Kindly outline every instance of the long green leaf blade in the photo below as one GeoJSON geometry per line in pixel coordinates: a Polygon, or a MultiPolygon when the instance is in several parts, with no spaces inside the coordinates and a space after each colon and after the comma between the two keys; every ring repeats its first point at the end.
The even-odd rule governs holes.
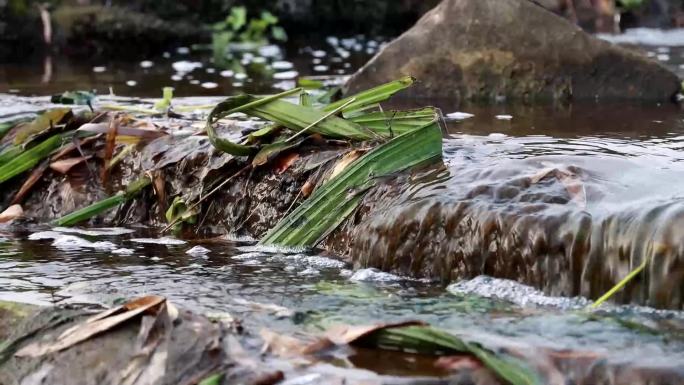
{"type": "Polygon", "coordinates": [[[40,161],[50,155],[55,150],[61,146],[63,141],[63,136],[58,134],[51,137],[45,140],[39,144],[29,149],[22,152],[11,160],[0,166],[0,184],[4,183],[15,176],[35,167],[40,161]]]}
{"type": "Polygon", "coordinates": [[[131,183],[126,190],[105,199],[92,204],[60,218],[54,222],[59,226],[71,226],[87,220],[93,217],[109,210],[133,198],[143,189],[151,184],[151,179],[144,177],[131,183]]]}

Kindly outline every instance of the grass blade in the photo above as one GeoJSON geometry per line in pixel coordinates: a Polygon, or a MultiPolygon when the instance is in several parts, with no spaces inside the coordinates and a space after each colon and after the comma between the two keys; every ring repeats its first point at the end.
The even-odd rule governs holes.
{"type": "Polygon", "coordinates": [[[350,113],[354,111],[365,107],[369,105],[385,101],[398,92],[412,86],[415,81],[415,79],[409,76],[406,76],[391,82],[386,83],[340,100],[324,107],[324,111],[332,111],[347,103],[353,98],[355,101],[347,106],[343,110],[344,113],[350,113]]]}
{"type": "Polygon", "coordinates": [[[639,266],[632,271],[624,278],[602,296],[593,304],[591,306],[592,309],[598,308],[602,304],[609,299],[616,293],[626,286],[627,284],[644,270],[648,263],[648,257],[639,266]]]}
{"type": "Polygon", "coordinates": [[[62,217],[55,221],[55,224],[59,226],[71,226],[89,219],[121,204],[133,198],[142,190],[151,184],[151,179],[147,177],[143,177],[130,184],[125,191],[120,192],[115,195],[100,201],[81,209],[62,217]]]}
{"type": "Polygon", "coordinates": [[[64,139],[63,136],[58,134],[51,137],[45,140],[39,144],[29,149],[22,152],[4,164],[0,165],[0,184],[1,184],[18,175],[33,168],[43,159],[47,157],[55,150],[59,148],[62,144],[64,139]]]}

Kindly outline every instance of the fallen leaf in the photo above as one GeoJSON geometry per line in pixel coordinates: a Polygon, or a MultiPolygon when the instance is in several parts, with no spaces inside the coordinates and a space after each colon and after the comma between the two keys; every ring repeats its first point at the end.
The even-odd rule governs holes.
{"type": "Polygon", "coordinates": [[[2,212],[0,215],[0,223],[4,223],[12,221],[18,218],[23,216],[24,212],[21,206],[17,204],[13,204],[2,212]]]}
{"type": "Polygon", "coordinates": [[[22,144],[30,137],[45,131],[58,124],[63,121],[67,120],[71,115],[71,109],[67,108],[56,108],[47,111],[35,118],[33,122],[24,125],[16,131],[16,134],[14,138],[14,144],[22,144]]]}
{"type": "Polygon", "coordinates": [[[554,172],[556,168],[548,167],[550,168],[545,168],[534,174],[534,175],[530,176],[530,180],[532,184],[534,184],[538,183],[550,174],[554,172]]]}
{"type": "Polygon", "coordinates": [[[49,162],[45,160],[37,167],[33,169],[31,173],[28,177],[24,182],[19,190],[15,195],[11,203],[13,205],[22,203],[25,198],[31,190],[36,183],[41,179],[44,173],[48,166],[49,162]]]}
{"type": "Polygon", "coordinates": [[[280,175],[286,171],[300,158],[299,154],[291,152],[285,155],[278,157],[274,163],[274,169],[276,173],[280,175]]]}
{"type": "Polygon", "coordinates": [[[568,171],[560,170],[555,170],[555,176],[564,186],[569,195],[571,200],[577,204],[581,209],[585,209],[587,204],[586,191],[583,183],[580,177],[576,174],[568,171]]]}
{"type": "Polygon", "coordinates": [[[352,150],[344,155],[335,165],[330,175],[328,176],[327,181],[332,179],[343,171],[352,163],[363,155],[367,150],[352,150]]]}
{"type": "Polygon", "coordinates": [[[336,325],[329,329],[326,333],[327,338],[337,345],[350,345],[359,340],[377,331],[384,329],[408,326],[424,326],[428,324],[420,321],[404,321],[406,322],[390,323],[386,323],[371,325],[351,326],[353,325],[336,325]]]}
{"type": "Polygon", "coordinates": [[[14,354],[19,357],[38,357],[47,354],[64,350],[70,347],[107,331],[147,311],[155,308],[159,309],[161,305],[165,303],[166,299],[160,296],[145,296],[129,302],[123,305],[106,311],[94,316],[83,322],[65,331],[53,342],[38,342],[27,345],[14,354]]]}
{"type": "Polygon", "coordinates": [[[104,166],[102,169],[101,175],[102,185],[107,187],[110,168],[109,165],[113,156],[116,145],[116,140],[121,119],[118,117],[116,117],[109,122],[109,126],[106,134],[104,156],[103,158],[104,162],[104,166]]]}
{"type": "Polygon", "coordinates": [[[308,341],[280,334],[267,329],[262,329],[259,334],[265,342],[262,352],[269,351],[274,354],[281,357],[298,357],[311,355],[333,346],[333,342],[326,338],[318,338],[312,341],[308,341]]]}
{"type": "Polygon", "coordinates": [[[79,157],[69,158],[53,162],[49,166],[52,170],[57,172],[61,174],[65,174],[69,172],[73,167],[89,159],[90,156],[86,157],[79,157]]]}
{"type": "Polygon", "coordinates": [[[314,184],[311,180],[307,180],[303,186],[302,185],[301,192],[303,197],[306,198],[311,195],[315,187],[315,182],[314,184]]]}

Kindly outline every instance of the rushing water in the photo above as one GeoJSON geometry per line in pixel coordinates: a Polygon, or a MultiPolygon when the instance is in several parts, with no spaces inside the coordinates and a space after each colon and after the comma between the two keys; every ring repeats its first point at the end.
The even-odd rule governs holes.
{"type": "MultiPolygon", "coordinates": [[[[608,362],[647,367],[684,368],[684,313],[636,306],[604,306],[604,310],[592,312],[585,310],[590,301],[576,293],[559,290],[564,296],[553,297],[512,281],[480,277],[445,286],[367,269],[355,271],[334,256],[260,248],[250,241],[221,238],[188,242],[162,238],[147,228],[71,230],[31,227],[22,232],[0,233],[0,299],[41,304],[68,303],[111,303],[118,299],[152,293],[166,296],[178,305],[206,313],[227,313],[244,319],[245,325],[291,332],[303,329],[316,332],[332,322],[369,323],[416,319],[451,330],[466,331],[472,335],[498,336],[534,346],[589,351],[606,356],[608,362]],[[256,312],[254,303],[273,304],[283,307],[256,312]]],[[[571,170],[582,177],[583,197],[577,199],[574,209],[589,213],[599,219],[622,213],[637,213],[659,204],[675,206],[684,201],[684,154],[684,115],[676,105],[655,105],[594,103],[565,106],[458,106],[450,100],[433,100],[445,113],[464,112],[448,123],[448,136],[444,143],[446,177],[410,185],[404,193],[407,202],[423,199],[462,199],[487,186],[501,186],[525,176],[533,176],[548,168],[571,170]]],[[[16,90],[20,94],[51,93],[70,88],[95,88],[104,93],[110,85],[118,94],[156,96],[160,87],[172,81],[180,94],[220,95],[244,90],[258,92],[291,85],[293,80],[251,77],[236,82],[234,75],[225,78],[209,64],[181,74],[181,80],[170,80],[179,73],[172,64],[187,60],[175,53],[155,60],[152,66],[136,64],[108,64],[103,72],[77,66],[72,79],[63,67],[55,68],[46,86],[37,81],[45,72],[5,67],[0,91],[16,90]]],[[[341,42],[330,41],[323,55],[315,47],[267,58],[267,63],[290,60],[299,73],[332,75],[351,72],[359,63],[347,65],[340,52],[341,42]]],[[[542,183],[540,195],[493,194],[494,198],[518,203],[566,192],[542,183]]],[[[402,367],[366,360],[358,365],[373,366],[378,370],[402,374],[402,367]]],[[[352,44],[341,51],[357,51],[359,55],[378,44],[364,40],[359,50],[352,44]]],[[[395,101],[401,107],[417,107],[426,101],[395,101]]],[[[667,225],[667,216],[651,219],[654,225],[667,225]]],[[[3,111],[13,110],[13,105],[4,105],[3,111]]],[[[682,269],[674,262],[672,269],[682,269]]]]}

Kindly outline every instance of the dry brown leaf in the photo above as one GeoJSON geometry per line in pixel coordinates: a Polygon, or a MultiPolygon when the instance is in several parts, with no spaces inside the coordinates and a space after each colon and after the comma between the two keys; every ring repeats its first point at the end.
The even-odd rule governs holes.
{"type": "Polygon", "coordinates": [[[145,296],[129,302],[121,306],[106,311],[90,318],[82,323],[64,331],[55,341],[45,343],[37,342],[27,345],[14,354],[20,357],[38,357],[47,354],[64,350],[70,347],[107,331],[120,324],[155,308],[160,309],[162,304],[166,301],[164,297],[158,296],[145,296]]]}
{"type": "Polygon", "coordinates": [[[261,338],[264,340],[265,344],[262,350],[264,352],[269,351],[278,356],[283,357],[298,357],[311,355],[328,348],[334,345],[333,342],[326,338],[318,338],[312,341],[306,341],[293,337],[280,334],[267,329],[261,329],[260,334],[261,338]]]}
{"type": "Polygon", "coordinates": [[[59,173],[64,174],[68,173],[73,167],[89,159],[90,156],[86,157],[79,157],[69,158],[53,162],[48,166],[53,170],[59,173]]]}
{"type": "Polygon", "coordinates": [[[315,183],[311,181],[311,179],[310,179],[308,180],[307,180],[303,186],[302,185],[301,191],[303,198],[306,198],[310,196],[313,191],[315,187],[315,183]]]}
{"type": "Polygon", "coordinates": [[[12,221],[23,216],[24,212],[21,206],[17,204],[13,204],[2,212],[0,215],[0,223],[4,223],[12,221]]]}
{"type": "Polygon", "coordinates": [[[377,331],[384,329],[416,325],[421,326],[427,325],[426,323],[419,321],[404,321],[406,322],[392,323],[386,323],[371,325],[351,326],[353,325],[337,325],[329,329],[326,333],[327,338],[338,345],[350,345],[363,338],[377,331]]]}
{"type": "Polygon", "coordinates": [[[352,150],[344,155],[335,165],[332,171],[327,180],[331,180],[332,179],[343,171],[352,163],[363,155],[367,150],[352,150]]]}
{"type": "Polygon", "coordinates": [[[116,117],[110,121],[108,129],[106,136],[105,148],[104,153],[104,166],[102,169],[101,177],[103,186],[107,186],[110,168],[109,165],[113,156],[116,145],[116,140],[118,133],[119,126],[122,119],[116,117]]]}
{"type": "Polygon", "coordinates": [[[538,183],[550,174],[554,172],[556,169],[551,167],[549,168],[545,168],[534,174],[534,175],[530,176],[530,180],[532,184],[534,184],[538,183]]]}
{"type": "Polygon", "coordinates": [[[574,202],[582,209],[584,210],[587,204],[586,191],[583,183],[580,177],[572,172],[559,170],[555,170],[555,175],[558,180],[563,184],[571,199],[574,202]]]}
{"type": "Polygon", "coordinates": [[[299,154],[291,152],[291,153],[286,154],[279,157],[275,160],[273,167],[276,173],[280,175],[286,171],[300,158],[299,154]]]}
{"type": "Polygon", "coordinates": [[[44,173],[48,166],[49,162],[45,160],[37,167],[33,169],[31,173],[28,177],[24,182],[19,190],[15,195],[11,203],[13,205],[22,203],[25,198],[31,190],[36,183],[41,179],[44,173]]]}

